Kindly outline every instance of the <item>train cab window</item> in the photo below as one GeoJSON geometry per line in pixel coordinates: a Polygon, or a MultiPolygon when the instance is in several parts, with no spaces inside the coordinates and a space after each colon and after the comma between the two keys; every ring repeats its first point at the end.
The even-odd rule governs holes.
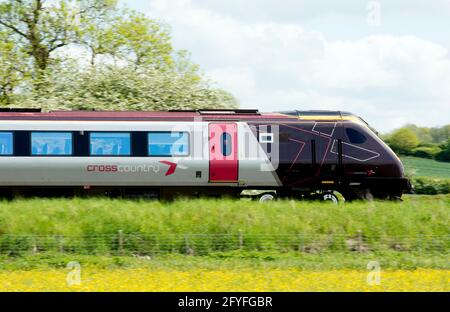
{"type": "Polygon", "coordinates": [[[129,156],[131,153],[131,137],[130,133],[123,133],[101,132],[91,132],[90,135],[90,155],[95,156],[129,156]]]}
{"type": "Polygon", "coordinates": [[[221,151],[223,156],[227,156],[231,155],[232,149],[232,141],[230,133],[224,132],[221,137],[221,151]]]}
{"type": "Polygon", "coordinates": [[[189,137],[187,132],[149,132],[148,135],[148,156],[187,156],[189,153],[189,137]]]}
{"type": "Polygon", "coordinates": [[[31,132],[31,154],[34,156],[65,156],[72,155],[73,144],[72,143],[72,132],[31,132]]]}
{"type": "Polygon", "coordinates": [[[13,153],[13,136],[12,132],[0,132],[0,156],[5,155],[12,155],[13,153]]]}
{"type": "Polygon", "coordinates": [[[364,143],[367,139],[366,138],[362,133],[357,130],[350,128],[346,128],[345,130],[350,142],[351,143],[356,144],[360,144],[364,143]]]}

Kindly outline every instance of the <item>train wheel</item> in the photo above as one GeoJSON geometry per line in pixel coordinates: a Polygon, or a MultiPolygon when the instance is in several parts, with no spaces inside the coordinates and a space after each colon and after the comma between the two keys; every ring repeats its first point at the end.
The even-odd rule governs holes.
{"type": "Polygon", "coordinates": [[[368,201],[373,201],[375,197],[374,196],[371,190],[367,188],[367,189],[364,190],[363,196],[364,196],[363,198],[368,201]]]}
{"type": "Polygon", "coordinates": [[[345,201],[348,202],[354,201],[359,199],[358,195],[353,191],[350,189],[344,189],[339,191],[343,196],[345,201]]]}
{"type": "Polygon", "coordinates": [[[339,199],[338,198],[334,193],[328,192],[323,194],[321,199],[326,202],[332,202],[333,204],[337,204],[339,203],[339,199]]]}
{"type": "Polygon", "coordinates": [[[403,198],[402,200],[401,196],[395,195],[390,195],[389,198],[390,201],[399,202],[403,202],[403,198]]]}
{"type": "Polygon", "coordinates": [[[276,199],[276,197],[274,193],[264,193],[259,196],[259,202],[268,202],[272,201],[276,199]]]}

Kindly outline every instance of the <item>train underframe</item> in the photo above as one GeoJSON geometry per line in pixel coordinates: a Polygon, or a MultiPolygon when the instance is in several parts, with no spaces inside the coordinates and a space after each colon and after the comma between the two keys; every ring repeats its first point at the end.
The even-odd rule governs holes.
{"type": "Polygon", "coordinates": [[[274,188],[260,187],[222,186],[103,186],[16,186],[0,187],[0,197],[10,199],[24,197],[84,197],[101,196],[113,198],[172,200],[182,197],[195,198],[209,197],[216,198],[221,198],[225,197],[234,198],[244,197],[258,199],[262,201],[269,201],[277,198],[286,199],[338,201],[340,197],[347,201],[380,199],[385,200],[399,200],[404,192],[411,191],[411,186],[407,178],[373,178],[356,181],[337,180],[324,184],[319,182],[303,187],[280,187],[274,188]],[[336,193],[342,195],[337,197],[336,193]]]}

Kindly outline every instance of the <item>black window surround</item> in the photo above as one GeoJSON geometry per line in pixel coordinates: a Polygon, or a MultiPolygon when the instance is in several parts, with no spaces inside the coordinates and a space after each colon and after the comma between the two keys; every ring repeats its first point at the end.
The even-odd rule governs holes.
{"type": "Polygon", "coordinates": [[[93,157],[142,157],[146,158],[155,157],[188,157],[190,154],[190,133],[187,131],[173,131],[177,133],[185,133],[187,137],[187,153],[173,156],[161,155],[148,155],[148,134],[158,132],[170,133],[172,131],[88,131],[78,130],[74,131],[54,130],[1,130],[0,133],[3,132],[12,133],[13,149],[13,154],[4,155],[0,155],[0,157],[93,157]],[[91,155],[90,136],[91,133],[126,133],[130,134],[130,154],[126,155],[91,155]],[[72,150],[70,155],[66,154],[56,155],[37,155],[32,153],[32,133],[71,133],[72,150]]]}

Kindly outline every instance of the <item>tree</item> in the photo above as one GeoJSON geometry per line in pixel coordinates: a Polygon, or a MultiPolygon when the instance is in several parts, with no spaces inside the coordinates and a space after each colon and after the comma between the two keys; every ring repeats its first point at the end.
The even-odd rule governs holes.
{"type": "Polygon", "coordinates": [[[132,62],[136,66],[144,65],[151,66],[155,68],[162,68],[167,66],[172,67],[174,64],[171,54],[173,49],[170,43],[170,36],[168,30],[161,25],[149,19],[142,14],[137,12],[131,12],[127,19],[121,19],[116,23],[115,28],[116,32],[123,44],[123,56],[132,62]]]}
{"type": "Polygon", "coordinates": [[[25,58],[23,51],[11,40],[9,34],[0,31],[0,104],[10,104],[14,95],[14,92],[19,85],[24,81],[27,76],[27,63],[23,61],[25,58]]]}
{"type": "Polygon", "coordinates": [[[435,128],[431,128],[430,131],[430,135],[432,139],[432,142],[435,143],[439,144],[443,142],[445,142],[450,139],[450,125],[446,125],[441,127],[435,128]]]}
{"type": "Polygon", "coordinates": [[[90,110],[157,110],[180,109],[197,109],[213,107],[218,108],[228,108],[236,107],[236,101],[233,96],[224,91],[211,88],[207,82],[203,81],[195,83],[176,72],[162,71],[147,67],[141,67],[137,69],[133,66],[120,67],[112,66],[99,66],[80,71],[75,63],[64,65],[47,77],[46,83],[49,87],[42,91],[26,98],[20,103],[30,107],[38,107],[46,110],[65,109],[90,110]]]}
{"type": "Polygon", "coordinates": [[[25,51],[33,58],[36,72],[42,72],[46,70],[49,63],[50,53],[74,41],[76,14],[80,12],[75,12],[69,8],[66,1],[59,1],[57,5],[45,5],[45,0],[35,0],[11,1],[0,2],[0,24],[3,28],[12,32],[17,44],[22,45],[25,51]]]}
{"type": "Polygon", "coordinates": [[[442,151],[437,154],[435,158],[440,161],[450,162],[450,138],[446,143],[441,146],[442,151]]]}
{"type": "Polygon", "coordinates": [[[22,106],[26,105],[48,109],[147,109],[225,107],[235,107],[237,103],[233,96],[222,90],[214,89],[201,74],[198,65],[192,63],[186,51],[175,51],[171,45],[169,28],[135,11],[119,8],[116,0],[5,0],[0,2],[0,34],[4,34],[4,44],[0,46],[0,85],[1,91],[0,100],[5,104],[22,106]],[[86,51],[89,56],[83,57],[86,51]],[[77,49],[75,54],[73,48],[77,49]]]}
{"type": "Polygon", "coordinates": [[[432,139],[430,133],[431,132],[430,128],[423,127],[419,127],[413,124],[410,124],[403,127],[406,128],[410,129],[414,132],[421,143],[431,143],[432,141],[432,139]]]}
{"type": "Polygon", "coordinates": [[[411,155],[416,157],[423,158],[434,159],[437,154],[441,152],[441,150],[438,145],[433,145],[429,144],[428,146],[419,145],[419,146],[415,148],[411,151],[411,155]]]}
{"type": "Polygon", "coordinates": [[[392,133],[389,137],[387,141],[394,151],[403,154],[410,154],[413,149],[419,145],[419,140],[416,134],[411,129],[407,128],[400,128],[392,133]]]}
{"type": "Polygon", "coordinates": [[[117,55],[120,47],[123,43],[120,39],[117,38],[117,24],[120,20],[120,12],[117,11],[116,6],[116,1],[111,1],[106,5],[102,6],[100,10],[99,6],[94,10],[85,10],[85,14],[80,15],[79,26],[77,29],[77,43],[87,48],[90,54],[90,62],[91,66],[95,66],[96,58],[101,55],[109,55],[113,57],[117,55]]]}

